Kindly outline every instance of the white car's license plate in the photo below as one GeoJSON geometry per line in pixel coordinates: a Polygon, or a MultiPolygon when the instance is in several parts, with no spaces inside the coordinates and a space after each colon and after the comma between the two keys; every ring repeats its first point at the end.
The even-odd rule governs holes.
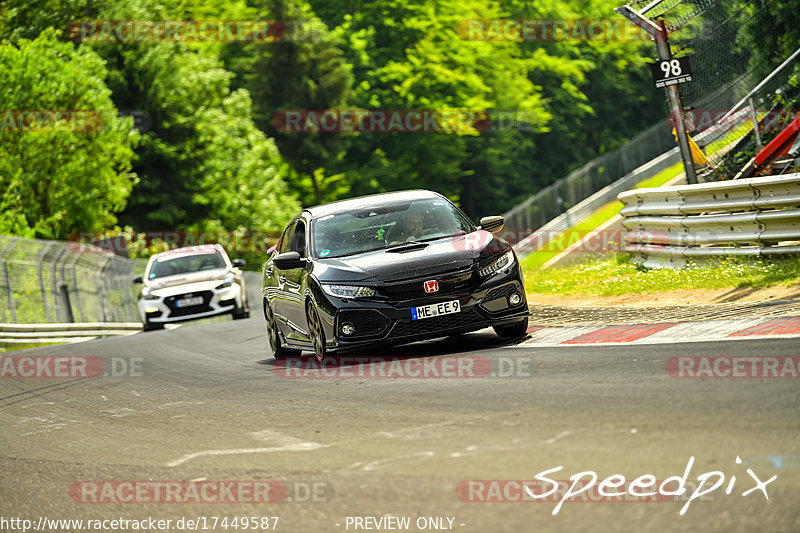
{"type": "Polygon", "coordinates": [[[175,301],[176,307],[186,307],[190,306],[199,305],[203,303],[203,297],[193,297],[191,298],[187,298],[175,301]]]}
{"type": "Polygon", "coordinates": [[[461,310],[459,300],[445,302],[417,307],[411,309],[412,320],[418,320],[448,314],[458,313],[461,310]]]}

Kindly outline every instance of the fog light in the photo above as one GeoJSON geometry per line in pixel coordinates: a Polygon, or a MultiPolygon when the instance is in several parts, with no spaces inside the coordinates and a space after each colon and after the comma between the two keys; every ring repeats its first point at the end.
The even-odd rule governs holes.
{"type": "Polygon", "coordinates": [[[519,293],[515,292],[509,296],[509,303],[513,306],[514,306],[518,305],[521,301],[521,296],[519,293]]]}
{"type": "Polygon", "coordinates": [[[345,323],[341,325],[340,329],[343,335],[348,336],[353,335],[355,332],[355,327],[353,324],[349,323],[345,323]]]}
{"type": "Polygon", "coordinates": [[[159,308],[154,306],[149,306],[145,308],[145,312],[148,313],[154,313],[159,311],[159,308]]]}
{"type": "Polygon", "coordinates": [[[235,294],[228,294],[220,296],[219,300],[222,301],[226,301],[235,298],[235,294]]]}

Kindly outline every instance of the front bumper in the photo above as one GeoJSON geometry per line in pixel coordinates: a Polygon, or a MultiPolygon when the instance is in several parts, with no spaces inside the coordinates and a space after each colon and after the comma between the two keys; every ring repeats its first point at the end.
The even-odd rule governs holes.
{"type": "Polygon", "coordinates": [[[482,329],[487,327],[514,323],[528,316],[529,312],[521,279],[515,276],[507,276],[479,287],[472,292],[457,292],[392,303],[373,300],[369,301],[351,300],[338,308],[333,316],[328,345],[330,349],[342,350],[404,343],[447,336],[482,329]],[[412,319],[411,308],[458,300],[460,312],[416,320],[412,319]],[[341,328],[344,323],[355,327],[355,333],[346,336],[341,328]],[[510,304],[509,297],[515,293],[519,295],[520,301],[515,305],[510,304]]]}
{"type": "Polygon", "coordinates": [[[138,302],[139,312],[143,322],[153,324],[162,324],[179,322],[230,313],[236,308],[242,308],[242,294],[241,287],[235,283],[228,287],[221,289],[194,290],[186,293],[174,294],[167,296],[160,296],[156,299],[148,299],[140,298],[138,302]],[[180,302],[188,298],[202,298],[202,303],[181,307],[180,302]]]}

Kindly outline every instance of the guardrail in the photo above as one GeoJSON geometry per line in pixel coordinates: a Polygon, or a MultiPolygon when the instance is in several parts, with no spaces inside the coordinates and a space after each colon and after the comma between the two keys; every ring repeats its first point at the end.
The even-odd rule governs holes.
{"type": "Polygon", "coordinates": [[[728,256],[747,257],[767,257],[800,253],[800,173],[783,176],[774,176],[731,181],[624,191],[617,197],[625,206],[620,213],[624,218],[623,225],[628,231],[624,237],[624,250],[630,253],[634,261],[647,267],[682,267],[691,262],[697,263],[728,256]]]}
{"type": "Polygon", "coordinates": [[[81,342],[100,337],[130,335],[142,331],[142,323],[63,323],[61,324],[0,324],[0,345],[11,344],[41,344],[54,343],[81,342]]]}

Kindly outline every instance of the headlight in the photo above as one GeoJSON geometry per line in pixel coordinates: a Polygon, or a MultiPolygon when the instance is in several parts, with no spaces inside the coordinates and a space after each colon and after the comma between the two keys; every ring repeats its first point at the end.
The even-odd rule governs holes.
{"type": "Polygon", "coordinates": [[[157,300],[161,297],[151,294],[150,289],[146,288],[142,288],[142,298],[146,300],[157,300]]]}
{"type": "Polygon", "coordinates": [[[376,292],[374,288],[360,286],[332,285],[322,284],[323,291],[330,295],[337,297],[350,298],[369,297],[374,296],[376,292]]]}
{"type": "Polygon", "coordinates": [[[484,267],[479,270],[479,275],[482,277],[487,277],[493,274],[502,269],[512,265],[515,262],[513,250],[509,250],[508,252],[488,266],[484,267]]]}
{"type": "Polygon", "coordinates": [[[227,276],[229,277],[226,277],[224,282],[219,285],[215,287],[215,290],[220,290],[232,286],[233,278],[232,276],[227,276]]]}

